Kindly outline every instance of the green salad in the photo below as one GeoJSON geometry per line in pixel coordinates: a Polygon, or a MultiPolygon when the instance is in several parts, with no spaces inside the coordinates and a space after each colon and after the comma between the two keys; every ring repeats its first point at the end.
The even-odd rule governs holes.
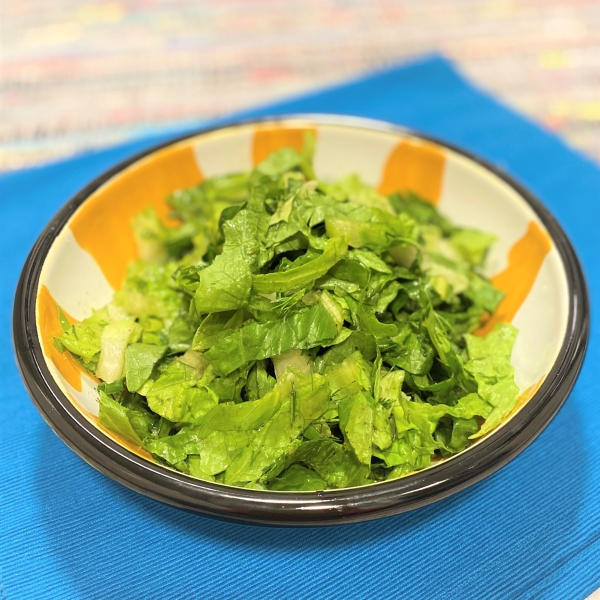
{"type": "Polygon", "coordinates": [[[63,334],[54,340],[59,351],[68,351],[99,380],[99,420],[105,427],[151,453],[158,462],[200,479],[262,490],[320,490],[363,485],[401,477],[461,451],[501,423],[515,406],[519,393],[510,359],[517,330],[510,324],[498,324],[487,337],[471,335],[496,309],[503,296],[480,271],[494,236],[454,225],[425,200],[410,193],[381,195],[353,174],[331,184],[316,179],[312,164],[312,140],[308,136],[302,153],[287,147],[271,155],[250,172],[213,177],[192,188],[178,191],[167,199],[180,226],[167,228],[150,207],[131,223],[141,258],[130,265],[125,282],[109,304],[74,326],[60,313],[63,334]]]}

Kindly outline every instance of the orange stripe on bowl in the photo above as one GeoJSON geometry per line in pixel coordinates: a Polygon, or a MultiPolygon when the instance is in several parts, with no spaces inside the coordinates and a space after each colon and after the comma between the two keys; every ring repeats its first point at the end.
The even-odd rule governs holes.
{"type": "Polygon", "coordinates": [[[197,163],[191,146],[185,145],[165,149],[153,154],[119,173],[91,196],[76,213],[69,225],[80,247],[90,253],[99,266],[111,286],[116,290],[122,285],[128,264],[137,257],[137,249],[131,227],[133,217],[148,206],[153,206],[161,218],[168,222],[169,207],[165,200],[168,195],[178,189],[194,185],[202,181],[203,177],[197,163]]]}
{"type": "Polygon", "coordinates": [[[531,221],[525,234],[510,250],[506,269],[491,279],[492,283],[506,294],[497,310],[485,324],[475,332],[476,335],[485,336],[500,322],[511,322],[531,291],[546,256],[550,252],[552,245],[549,235],[535,222],[531,221]]]}
{"type": "Polygon", "coordinates": [[[410,140],[403,140],[392,150],[385,165],[381,182],[378,191],[382,194],[386,195],[397,191],[402,192],[412,191],[433,204],[437,204],[440,198],[445,164],[445,152],[434,144],[426,142],[410,140]]]}
{"type": "MultiPolygon", "coordinates": [[[[53,339],[60,336],[62,332],[58,315],[58,305],[45,285],[42,285],[37,298],[38,330],[44,352],[50,359],[67,383],[77,391],[82,391],[81,373],[85,372],[83,368],[68,351],[62,353],[55,347],[53,339]]],[[[63,311],[70,324],[77,321],[63,311]]]]}
{"type": "Polygon", "coordinates": [[[257,128],[254,134],[253,143],[252,156],[253,164],[256,165],[260,163],[272,153],[285,147],[290,147],[295,149],[300,152],[304,144],[304,137],[306,132],[311,132],[316,135],[316,129],[313,127],[287,127],[282,125],[257,128]]]}

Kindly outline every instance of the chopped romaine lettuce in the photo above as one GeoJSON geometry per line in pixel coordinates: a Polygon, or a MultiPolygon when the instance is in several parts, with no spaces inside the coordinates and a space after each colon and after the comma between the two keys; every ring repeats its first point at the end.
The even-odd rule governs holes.
{"type": "Polygon", "coordinates": [[[270,155],[251,172],[213,177],[193,188],[176,192],[168,200],[181,225],[168,228],[149,207],[132,222],[140,259],[130,265],[127,278],[111,304],[73,326],[59,311],[62,335],[54,340],[59,351],[69,352],[99,380],[99,423],[129,442],[140,445],[169,467],[208,481],[262,490],[307,491],[357,486],[404,476],[467,448],[477,438],[499,426],[515,407],[519,393],[510,359],[517,330],[510,324],[499,324],[485,339],[473,333],[497,308],[504,295],[480,271],[494,236],[454,225],[431,204],[413,194],[383,196],[352,174],[334,183],[317,182],[312,165],[314,141],[309,134],[302,153],[287,147],[270,155]]]}

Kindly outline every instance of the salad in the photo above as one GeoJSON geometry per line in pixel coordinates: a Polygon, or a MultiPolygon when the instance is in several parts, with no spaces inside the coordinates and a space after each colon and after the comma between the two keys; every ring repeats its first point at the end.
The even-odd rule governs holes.
{"type": "Polygon", "coordinates": [[[305,491],[359,486],[401,477],[458,453],[500,424],[515,406],[519,393],[510,359],[517,330],[510,324],[499,323],[485,338],[474,333],[496,309],[504,295],[480,271],[494,236],[454,225],[431,204],[411,193],[381,195],[353,174],[331,184],[317,180],[312,165],[313,140],[309,136],[301,153],[288,147],[273,153],[252,171],[213,177],[194,187],[176,192],[167,199],[180,225],[168,228],[149,207],[131,223],[140,254],[110,304],[73,326],[59,310],[63,334],[54,340],[58,350],[71,353],[98,380],[100,424],[149,452],[158,462],[200,479],[260,490],[305,491]]]}

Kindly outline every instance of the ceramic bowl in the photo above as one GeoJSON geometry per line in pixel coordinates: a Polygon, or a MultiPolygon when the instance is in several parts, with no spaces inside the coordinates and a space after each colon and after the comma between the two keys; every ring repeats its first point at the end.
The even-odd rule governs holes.
{"type": "Polygon", "coordinates": [[[38,410],[62,440],[92,466],[133,490],[180,508],[234,521],[282,525],[315,525],[354,522],[399,513],[439,500],[485,477],[523,450],[553,418],[572,388],[583,359],[588,336],[588,306],[584,279],[576,256],[562,229],[540,202],[515,181],[485,161],[448,144],[389,124],[353,118],[312,115],[275,118],[203,130],[144,151],[101,175],[70,200],[51,221],[34,246],[21,275],[14,307],[14,344],[23,379],[38,410]],[[383,193],[412,190],[432,202],[457,224],[492,232],[498,239],[487,260],[487,274],[506,295],[488,327],[498,321],[511,321],[520,329],[512,359],[521,395],[517,406],[506,422],[466,450],[423,471],[399,479],[357,488],[318,492],[269,492],[243,489],[197,480],[156,463],[149,454],[102,427],[99,422],[96,383],[68,353],[60,354],[51,340],[60,333],[57,305],[73,320],[81,320],[109,301],[122,282],[129,262],[137,257],[130,223],[132,216],[152,204],[161,216],[168,219],[167,194],[215,175],[249,169],[273,151],[285,146],[300,148],[306,128],[316,132],[315,172],[320,179],[329,180],[354,172],[383,193]]]}

